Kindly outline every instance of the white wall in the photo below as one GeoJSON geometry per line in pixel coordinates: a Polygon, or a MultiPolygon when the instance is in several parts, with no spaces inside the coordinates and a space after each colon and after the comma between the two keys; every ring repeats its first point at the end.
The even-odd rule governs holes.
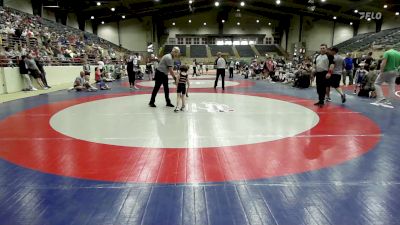
{"type": "Polygon", "coordinates": [[[76,14],[72,13],[68,13],[67,18],[67,26],[73,27],[79,29],[79,25],[78,20],[76,14]]]}
{"type": "MultiPolygon", "coordinates": [[[[217,20],[217,11],[210,11],[210,12],[194,14],[195,15],[186,16],[168,20],[164,22],[164,26],[165,26],[168,34],[168,38],[176,38],[176,34],[211,35],[217,35],[219,31],[217,20]],[[192,22],[190,23],[188,22],[189,18],[192,22]],[[175,21],[175,26],[171,25],[175,21]],[[208,23],[204,26],[204,22],[208,23]]],[[[241,18],[235,17],[235,13],[232,11],[223,26],[223,34],[229,35],[232,34],[244,34],[242,35],[253,34],[264,35],[264,37],[272,37],[273,29],[274,26],[277,22],[264,17],[253,14],[243,13],[241,18]],[[257,18],[261,22],[256,23],[257,18]],[[268,24],[270,21],[272,24],[270,27],[268,24]],[[240,22],[240,26],[237,25],[237,22],[240,22]]]]}
{"type": "Polygon", "coordinates": [[[111,23],[105,23],[104,25],[100,24],[98,27],[98,31],[97,35],[102,38],[111,42],[118,45],[119,43],[118,36],[118,32],[117,23],[115,22],[111,23]]]}
{"type": "Polygon", "coordinates": [[[368,21],[363,20],[360,24],[358,31],[358,34],[370,33],[371,32],[376,32],[376,23],[373,21],[368,22],[368,21]]]}
{"type": "MultiPolygon", "coordinates": [[[[321,44],[325,43],[329,46],[331,45],[333,37],[333,21],[321,20],[316,20],[314,19],[312,23],[303,27],[302,40],[306,42],[307,44],[306,48],[309,52],[313,52],[319,50],[321,44]]],[[[310,19],[313,20],[311,18],[305,17],[305,21],[306,19],[310,19]]]]}
{"type": "Polygon", "coordinates": [[[93,30],[92,23],[89,19],[88,21],[85,21],[85,31],[91,33],[93,33],[93,30]]]}
{"type": "Polygon", "coordinates": [[[347,40],[353,37],[353,30],[354,30],[352,26],[345,24],[343,24],[337,23],[335,28],[334,41],[334,45],[338,44],[347,40]]]}
{"type": "Polygon", "coordinates": [[[390,29],[392,28],[396,28],[400,27],[400,16],[397,16],[394,15],[390,16],[384,16],[383,19],[382,30],[390,29]]]}
{"type": "Polygon", "coordinates": [[[1,67],[0,70],[0,94],[2,94],[6,93],[5,81],[4,68],[6,67],[1,67]]]}
{"type": "Polygon", "coordinates": [[[211,12],[195,14],[194,15],[181,17],[165,21],[164,24],[168,34],[168,38],[175,38],[177,34],[198,34],[202,35],[207,34],[218,34],[218,25],[216,22],[216,15],[217,15],[215,11],[211,11],[211,12]],[[189,18],[193,23],[188,23],[189,18]],[[207,24],[205,27],[203,24],[205,21],[207,24]],[[173,22],[175,22],[175,26],[172,25],[173,22]]]}
{"type": "Polygon", "coordinates": [[[55,22],[56,20],[55,13],[52,11],[48,9],[44,8],[43,7],[42,13],[42,17],[44,18],[55,22]]]}
{"type": "Polygon", "coordinates": [[[224,24],[224,28],[223,33],[226,34],[257,34],[264,35],[264,37],[272,37],[273,29],[276,23],[276,21],[271,20],[265,17],[262,17],[258,15],[251,14],[245,13],[247,14],[242,14],[242,18],[236,18],[234,13],[230,13],[229,16],[230,14],[228,21],[224,24]],[[240,26],[237,25],[237,22],[240,22],[240,26]],[[259,20],[259,23],[256,23],[256,20],[259,20]],[[269,22],[271,22],[271,26],[268,25],[269,22]]]}
{"type": "MultiPolygon", "coordinates": [[[[49,66],[45,67],[47,82],[48,80],[49,85],[58,85],[62,84],[71,83],[71,86],[74,80],[79,74],[82,69],[82,66],[49,66]]],[[[3,93],[13,93],[21,91],[24,87],[24,83],[20,74],[19,75],[19,70],[20,69],[16,68],[7,67],[1,70],[0,83],[4,83],[6,92],[3,93]]],[[[1,90],[0,88],[0,93],[2,93],[1,90]]],[[[94,70],[94,67],[91,68],[94,70]]]]}
{"type": "Polygon", "coordinates": [[[136,19],[132,19],[120,21],[120,37],[122,46],[126,48],[131,50],[142,51],[147,51],[147,42],[150,42],[152,39],[151,34],[152,36],[152,22],[150,17],[148,18],[144,18],[142,23],[136,19]]]}
{"type": "MultiPolygon", "coordinates": [[[[324,43],[330,46],[332,43],[332,39],[334,45],[340,43],[349,39],[353,37],[353,28],[352,26],[340,23],[336,23],[335,27],[335,31],[333,31],[333,27],[334,23],[333,21],[317,19],[310,17],[303,17],[302,42],[306,42],[306,48],[308,52],[313,52],[319,50],[320,44],[324,43]],[[335,34],[332,33],[335,32],[335,34]]],[[[289,31],[288,44],[288,52],[292,52],[292,45],[298,43],[300,24],[300,16],[293,15],[290,25],[289,31]]],[[[281,46],[285,48],[285,43],[282,43],[281,46]]]]}
{"type": "Polygon", "coordinates": [[[146,18],[143,18],[142,22],[136,19],[133,19],[120,21],[120,28],[119,33],[117,22],[109,23],[103,25],[99,24],[97,32],[98,36],[118,45],[120,44],[124,47],[130,50],[139,51],[147,51],[147,42],[150,42],[152,39],[152,22],[150,17],[146,18]],[[121,42],[119,44],[119,37],[121,42]]]}
{"type": "Polygon", "coordinates": [[[33,14],[33,10],[31,0],[4,0],[4,6],[16,9],[30,14],[33,14]]]}
{"type": "MultiPolygon", "coordinates": [[[[299,42],[300,23],[300,16],[294,15],[293,16],[290,22],[289,32],[288,39],[288,47],[287,51],[290,52],[292,52],[292,45],[299,42]]],[[[283,48],[287,47],[284,45],[287,43],[283,43],[283,48]]]]}

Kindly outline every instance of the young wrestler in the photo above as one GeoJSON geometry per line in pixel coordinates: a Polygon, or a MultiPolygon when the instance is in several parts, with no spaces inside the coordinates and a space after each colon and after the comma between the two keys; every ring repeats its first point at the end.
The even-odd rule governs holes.
{"type": "Polygon", "coordinates": [[[183,111],[185,107],[185,100],[186,96],[185,95],[187,90],[186,87],[186,83],[189,88],[190,83],[189,82],[187,71],[188,71],[188,66],[184,65],[183,64],[180,68],[180,72],[176,79],[177,91],[177,103],[174,112],[178,112],[179,110],[178,108],[180,100],[182,102],[180,110],[183,111]]]}

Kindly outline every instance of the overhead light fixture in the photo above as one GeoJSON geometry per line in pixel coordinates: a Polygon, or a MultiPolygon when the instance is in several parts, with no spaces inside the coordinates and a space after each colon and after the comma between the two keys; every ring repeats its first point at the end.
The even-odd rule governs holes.
{"type": "Polygon", "coordinates": [[[187,21],[190,23],[193,21],[189,20],[187,21]]]}
{"type": "Polygon", "coordinates": [[[276,4],[279,5],[281,4],[281,1],[280,0],[276,0],[276,4]]]}
{"type": "Polygon", "coordinates": [[[42,7],[46,8],[59,8],[58,3],[56,4],[58,5],[48,5],[42,7]]]}
{"type": "Polygon", "coordinates": [[[351,27],[353,24],[353,22],[350,22],[351,27]]]}
{"type": "Polygon", "coordinates": [[[92,21],[94,18],[94,16],[91,16],[92,21]]]}
{"type": "Polygon", "coordinates": [[[97,6],[101,6],[101,2],[97,2],[97,6]]]}
{"type": "Polygon", "coordinates": [[[217,1],[215,3],[216,8],[217,7],[221,4],[217,1]]]}
{"type": "Polygon", "coordinates": [[[102,21],[101,24],[104,24],[104,21],[102,21]]]}
{"type": "Polygon", "coordinates": [[[112,9],[111,7],[111,11],[115,11],[115,10],[114,6],[112,9]]]}
{"type": "Polygon", "coordinates": [[[358,13],[358,12],[357,8],[355,11],[354,9],[354,13],[358,13]]]}
{"type": "Polygon", "coordinates": [[[176,25],[174,21],[172,24],[174,27],[176,25]]]}
{"type": "Polygon", "coordinates": [[[335,20],[338,18],[335,16],[332,18],[335,20]]]}
{"type": "Polygon", "coordinates": [[[271,23],[269,21],[268,25],[271,26],[271,23]]]}
{"type": "Polygon", "coordinates": [[[124,15],[122,15],[122,19],[125,19],[127,17],[124,15]]]}
{"type": "Polygon", "coordinates": [[[327,0],[321,0],[321,2],[325,2],[327,0]]]}
{"type": "Polygon", "coordinates": [[[237,22],[238,27],[240,24],[240,22],[237,22]]]}
{"type": "Polygon", "coordinates": [[[202,24],[205,26],[208,24],[205,22],[202,24]]]}
{"type": "Polygon", "coordinates": [[[192,4],[194,2],[191,0],[189,0],[189,4],[192,4]]]}
{"type": "Polygon", "coordinates": [[[240,4],[240,6],[243,6],[241,7],[245,6],[245,2],[243,0],[240,4]]]}
{"type": "Polygon", "coordinates": [[[256,23],[259,23],[259,20],[257,18],[256,23]]]}

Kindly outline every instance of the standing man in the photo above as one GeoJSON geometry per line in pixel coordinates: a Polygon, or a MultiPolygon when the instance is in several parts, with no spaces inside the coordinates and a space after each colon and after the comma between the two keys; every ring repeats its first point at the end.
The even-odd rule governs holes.
{"type": "Polygon", "coordinates": [[[218,58],[216,59],[215,63],[217,71],[216,76],[215,85],[214,83],[214,88],[216,88],[218,83],[219,77],[220,76],[221,76],[222,82],[222,88],[224,91],[224,80],[225,76],[226,62],[224,58],[220,56],[222,55],[221,52],[218,52],[217,55],[218,58]]]}
{"type": "Polygon", "coordinates": [[[389,88],[389,92],[390,99],[394,99],[395,95],[395,80],[399,73],[400,65],[400,53],[392,48],[384,53],[382,63],[380,69],[380,73],[375,82],[375,87],[377,95],[377,101],[371,104],[385,107],[390,108],[394,108],[391,102],[385,98],[381,86],[383,82],[388,83],[389,88]]]}
{"type": "Polygon", "coordinates": [[[235,64],[234,60],[231,58],[231,60],[229,64],[229,78],[233,78],[233,75],[235,64]]]}
{"type": "Polygon", "coordinates": [[[334,68],[332,74],[328,80],[327,87],[326,97],[326,101],[330,102],[331,101],[330,94],[330,87],[333,87],[340,94],[342,103],[346,103],[346,97],[344,93],[340,87],[340,82],[342,75],[344,67],[344,58],[338,54],[337,54],[339,50],[335,47],[334,47],[329,50],[330,54],[328,55],[333,55],[334,59],[334,68]]]}
{"type": "Polygon", "coordinates": [[[349,85],[352,85],[353,83],[353,60],[350,53],[347,53],[345,58],[344,61],[345,70],[343,74],[343,85],[347,86],[346,85],[346,81],[348,75],[349,78],[349,85]]]}
{"type": "Polygon", "coordinates": [[[130,87],[131,91],[133,89],[138,89],[136,85],[135,84],[136,77],[138,70],[138,59],[137,55],[131,55],[127,63],[127,70],[129,82],[130,87]]]}
{"type": "Polygon", "coordinates": [[[173,70],[174,64],[174,58],[178,58],[180,53],[180,49],[177,47],[173,47],[171,53],[167,54],[162,57],[158,66],[156,69],[155,76],[155,84],[149,105],[151,107],[156,107],[155,103],[155,99],[158,92],[162,84],[164,86],[164,90],[166,102],[166,106],[169,107],[175,107],[171,103],[169,96],[168,77],[168,73],[172,76],[175,81],[176,81],[176,75],[175,75],[173,70]]]}
{"type": "Polygon", "coordinates": [[[332,55],[328,55],[327,52],[327,45],[325,44],[321,44],[320,47],[320,54],[316,56],[314,63],[315,65],[315,72],[317,91],[319,99],[318,103],[313,104],[320,107],[323,107],[324,103],[325,95],[326,93],[327,81],[331,76],[333,71],[334,65],[334,58],[332,55]]]}

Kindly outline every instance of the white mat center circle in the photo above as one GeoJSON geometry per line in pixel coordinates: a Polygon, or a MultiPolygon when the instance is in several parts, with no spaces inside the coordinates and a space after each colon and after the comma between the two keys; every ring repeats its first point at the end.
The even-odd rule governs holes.
{"type": "MultiPolygon", "coordinates": [[[[213,88],[214,86],[214,80],[190,80],[190,88],[213,88]]],[[[155,83],[154,81],[142,81],[144,82],[139,82],[138,85],[146,87],[154,87],[155,83]]],[[[240,84],[239,82],[231,81],[225,81],[225,87],[236,86],[240,84]]],[[[175,88],[176,86],[171,79],[169,82],[169,87],[171,88],[175,88]]],[[[223,81],[219,80],[218,84],[218,88],[222,86],[222,82],[223,81]]]]}
{"type": "MultiPolygon", "coordinates": [[[[157,148],[196,148],[230,146],[243,145],[271,141],[294,136],[310,129],[320,121],[318,115],[311,110],[299,105],[283,101],[261,97],[232,94],[198,93],[191,93],[186,112],[173,113],[173,108],[166,108],[162,93],[158,97],[158,108],[151,108],[147,106],[151,96],[147,94],[103,99],[76,105],[65,109],[54,115],[49,122],[52,128],[65,135],[78,139],[92,142],[122,146],[157,148]]],[[[175,102],[175,95],[171,95],[173,102],[175,102]]]]}

